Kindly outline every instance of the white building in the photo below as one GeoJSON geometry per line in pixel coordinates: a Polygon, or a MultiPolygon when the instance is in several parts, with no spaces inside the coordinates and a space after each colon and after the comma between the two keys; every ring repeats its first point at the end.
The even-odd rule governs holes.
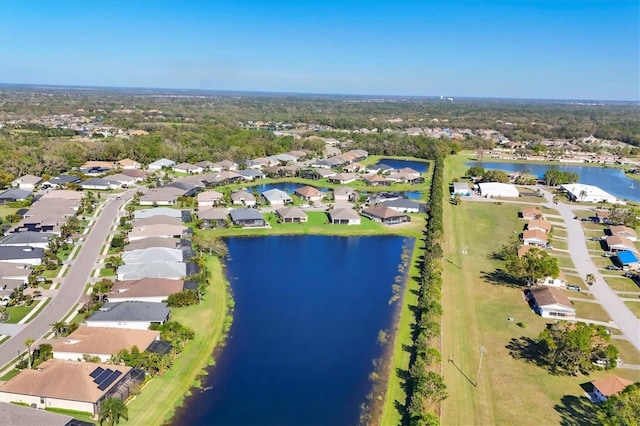
{"type": "Polygon", "coordinates": [[[608,193],[596,186],[581,184],[566,184],[561,186],[561,188],[566,191],[569,198],[574,201],[587,202],[593,203],[606,202],[613,204],[625,204],[625,202],[619,200],[614,196],[608,193]]]}
{"type": "Polygon", "coordinates": [[[519,197],[519,192],[515,185],[503,183],[495,182],[484,182],[478,184],[480,195],[487,198],[504,197],[511,198],[515,198],[519,197]]]}

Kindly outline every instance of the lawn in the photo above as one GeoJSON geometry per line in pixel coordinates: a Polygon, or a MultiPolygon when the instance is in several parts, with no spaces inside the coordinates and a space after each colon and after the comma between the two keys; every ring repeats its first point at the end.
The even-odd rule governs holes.
{"type": "Polygon", "coordinates": [[[8,307],[7,311],[9,314],[9,319],[5,322],[11,324],[16,324],[32,311],[37,305],[39,301],[34,300],[31,306],[25,306],[27,305],[8,307]]]}
{"type": "Polygon", "coordinates": [[[571,269],[575,269],[575,267],[573,263],[571,258],[569,257],[568,253],[564,253],[560,254],[562,252],[556,252],[554,257],[558,260],[558,264],[560,268],[571,269]]]}
{"type": "Polygon", "coordinates": [[[603,277],[611,289],[615,291],[640,291],[640,287],[631,279],[626,277],[620,276],[613,277],[607,275],[603,277]]]}
{"type": "Polygon", "coordinates": [[[640,299],[637,301],[626,301],[624,302],[627,307],[636,315],[636,317],[640,318],[640,299]]]}
{"type": "Polygon", "coordinates": [[[155,378],[148,382],[139,395],[128,404],[129,412],[129,421],[125,424],[138,425],[158,425],[167,423],[174,413],[175,407],[179,406],[192,387],[198,387],[200,383],[198,377],[206,366],[211,364],[213,351],[222,334],[223,321],[226,314],[226,285],[221,263],[213,257],[209,257],[207,264],[212,277],[211,284],[200,305],[184,308],[172,308],[172,319],[194,329],[196,338],[190,342],[179,356],[171,369],[162,376],[155,378]]]}
{"type": "Polygon", "coordinates": [[[274,213],[267,213],[263,215],[271,226],[271,228],[235,228],[208,230],[200,231],[204,234],[211,233],[222,237],[231,236],[287,235],[328,235],[345,236],[368,235],[400,235],[413,237],[423,231],[426,222],[424,215],[411,215],[411,222],[407,224],[388,226],[363,217],[360,225],[333,225],[327,223],[327,216],[325,212],[307,211],[309,219],[307,223],[289,223],[285,224],[277,223],[274,213]]]}
{"type": "Polygon", "coordinates": [[[610,318],[609,316],[599,303],[576,301],[572,301],[572,302],[576,311],[576,316],[579,318],[589,319],[597,321],[609,322],[610,318]]]}
{"type": "MultiPolygon", "coordinates": [[[[465,424],[523,424],[529,422],[533,412],[538,424],[576,424],[567,416],[572,408],[591,410],[591,404],[583,404],[581,384],[610,373],[599,371],[588,377],[556,376],[526,358],[527,339],[535,339],[544,328],[547,321],[534,314],[523,301],[520,289],[500,284],[494,271],[503,266],[500,261],[489,258],[489,253],[508,241],[513,231],[521,226],[517,219],[519,204],[467,203],[458,206],[444,205],[445,231],[443,273],[443,361],[442,368],[449,396],[441,405],[441,421],[443,425],[465,424]],[[481,346],[486,347],[477,387],[473,385],[478,370],[481,346]],[[518,327],[517,322],[524,322],[525,328],[518,327]],[[492,244],[486,244],[488,235],[492,244]]],[[[445,183],[458,176],[466,157],[457,155],[446,159],[445,183]]],[[[615,373],[626,378],[638,374],[635,370],[620,370],[615,373]]]]}
{"type": "MultiPolygon", "coordinates": [[[[640,354],[630,342],[626,340],[612,339],[611,343],[618,349],[619,353],[619,358],[626,364],[640,365],[640,354]]],[[[635,377],[634,381],[640,381],[640,373],[635,369],[635,377]]],[[[623,371],[625,371],[621,369],[616,370],[616,375],[623,371]]]]}

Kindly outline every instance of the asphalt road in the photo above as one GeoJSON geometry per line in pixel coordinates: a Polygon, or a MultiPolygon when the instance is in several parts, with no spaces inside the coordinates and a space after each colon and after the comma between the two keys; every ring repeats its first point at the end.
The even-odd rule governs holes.
{"type": "Polygon", "coordinates": [[[86,284],[88,283],[97,258],[110,230],[119,208],[126,200],[132,197],[134,192],[120,194],[122,199],[118,200],[114,198],[106,202],[97,220],[94,224],[62,282],[54,298],[46,305],[44,309],[18,332],[0,346],[0,370],[4,369],[18,354],[26,350],[24,343],[27,339],[31,338],[37,341],[49,333],[52,324],[63,319],[77,303],[82,295],[86,284]]]}
{"type": "Polygon", "coordinates": [[[596,282],[590,287],[590,291],[619,328],[636,349],[640,351],[640,321],[607,284],[592,260],[587,247],[585,234],[580,221],[576,220],[572,207],[564,203],[552,204],[547,207],[558,209],[566,225],[568,245],[569,252],[576,269],[583,278],[590,273],[595,276],[596,282]]]}

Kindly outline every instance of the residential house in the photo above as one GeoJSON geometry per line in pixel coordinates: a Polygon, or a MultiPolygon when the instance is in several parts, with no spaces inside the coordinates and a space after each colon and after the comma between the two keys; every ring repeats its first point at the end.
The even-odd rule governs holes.
{"type": "Polygon", "coordinates": [[[24,201],[32,195],[32,192],[28,190],[16,189],[12,188],[7,190],[0,193],[0,204],[2,204],[19,201],[24,201]]]}
{"type": "Polygon", "coordinates": [[[165,168],[170,168],[174,166],[176,164],[175,161],[170,160],[165,158],[163,158],[149,164],[148,167],[149,170],[154,171],[159,170],[165,168]]]}
{"type": "Polygon", "coordinates": [[[181,180],[177,180],[168,184],[162,186],[160,189],[166,189],[171,188],[182,191],[180,194],[181,196],[188,197],[194,196],[200,189],[204,188],[204,183],[200,182],[196,184],[186,182],[184,181],[190,178],[184,178],[181,180]]]}
{"type": "Polygon", "coordinates": [[[543,231],[539,230],[525,230],[523,233],[523,245],[532,245],[542,247],[546,247],[548,239],[547,233],[543,231]]]}
{"type": "Polygon", "coordinates": [[[421,204],[406,198],[399,198],[383,201],[380,203],[381,205],[403,213],[419,213],[422,208],[421,204]]]}
{"type": "Polygon", "coordinates": [[[119,188],[122,185],[117,181],[108,179],[96,178],[92,178],[81,182],[79,184],[82,189],[89,190],[111,190],[119,188]]]}
{"type": "Polygon", "coordinates": [[[245,180],[244,176],[240,174],[233,171],[223,171],[215,175],[211,180],[211,185],[224,185],[228,184],[237,183],[245,180]]]}
{"type": "Polygon", "coordinates": [[[51,179],[42,183],[42,187],[46,189],[47,188],[53,188],[57,189],[66,187],[67,185],[79,183],[82,179],[80,177],[68,175],[63,174],[57,177],[51,179]]]}
{"type": "Polygon", "coordinates": [[[32,271],[27,265],[7,262],[0,262],[0,278],[4,280],[18,280],[26,283],[28,278],[32,271]]]}
{"type": "Polygon", "coordinates": [[[183,250],[175,248],[151,247],[150,248],[127,251],[122,254],[122,259],[125,265],[134,264],[141,264],[153,262],[183,262],[183,250]]]}
{"type": "Polygon", "coordinates": [[[468,183],[466,182],[454,182],[453,185],[453,190],[451,194],[453,195],[470,196],[471,194],[471,190],[468,183]]]}
{"type": "Polygon", "coordinates": [[[638,258],[637,254],[632,251],[618,251],[616,254],[619,263],[622,265],[623,269],[637,270],[640,269],[640,262],[638,258]]]}
{"type": "Polygon", "coordinates": [[[608,211],[598,210],[600,211],[596,211],[596,222],[597,222],[601,224],[606,224],[610,223],[609,220],[609,211],[608,211]]]}
{"type": "Polygon", "coordinates": [[[359,215],[356,211],[351,208],[344,207],[342,208],[335,208],[328,211],[329,223],[333,224],[356,225],[361,225],[361,219],[359,215]]]}
{"type": "Polygon", "coordinates": [[[416,178],[421,176],[420,172],[408,167],[407,167],[397,170],[399,174],[400,173],[412,176],[412,177],[416,178]]]}
{"type": "Polygon", "coordinates": [[[543,212],[537,207],[522,207],[520,214],[520,217],[526,220],[542,219],[543,217],[543,212]]]}
{"type": "Polygon", "coordinates": [[[11,182],[11,186],[22,190],[33,191],[37,185],[42,182],[42,178],[40,177],[28,174],[15,179],[11,182]]]}
{"type": "Polygon", "coordinates": [[[286,192],[276,188],[262,192],[263,198],[268,202],[270,206],[278,207],[288,203],[292,203],[292,198],[286,192]]]}
{"type": "Polygon", "coordinates": [[[254,169],[261,169],[265,167],[271,167],[277,165],[278,163],[277,159],[273,158],[274,159],[270,158],[260,157],[249,161],[249,168],[254,169]]]}
{"type": "Polygon", "coordinates": [[[358,177],[358,175],[351,173],[339,173],[334,176],[329,177],[327,178],[328,182],[338,184],[346,184],[351,183],[356,181],[358,177]]]}
{"type": "Polygon", "coordinates": [[[252,207],[256,205],[256,199],[254,195],[249,192],[245,190],[239,190],[231,193],[232,204],[236,205],[244,205],[248,207],[252,207]]]}
{"type": "Polygon", "coordinates": [[[48,247],[50,240],[56,236],[51,233],[41,232],[25,231],[23,232],[17,232],[8,234],[0,239],[0,246],[10,246],[23,247],[27,246],[40,248],[44,249],[48,247]]]}
{"type": "Polygon", "coordinates": [[[150,238],[147,238],[130,242],[124,247],[124,251],[129,251],[154,247],[179,248],[181,240],[177,238],[148,237],[150,238]]]}
{"type": "Polygon", "coordinates": [[[184,196],[185,191],[183,189],[167,186],[149,190],[148,192],[140,197],[140,205],[145,206],[150,206],[154,205],[158,206],[163,205],[173,205],[177,204],[177,198],[184,196]]]}
{"type": "Polygon", "coordinates": [[[544,318],[575,318],[576,311],[568,297],[561,289],[545,286],[543,287],[537,287],[527,290],[526,294],[535,312],[544,318]]]}
{"type": "Polygon", "coordinates": [[[328,179],[337,175],[338,173],[334,170],[317,169],[316,171],[315,169],[316,174],[322,179],[328,179]]]}
{"type": "Polygon", "coordinates": [[[610,226],[609,230],[612,236],[620,236],[628,239],[634,242],[638,240],[637,232],[632,228],[628,227],[624,225],[619,225],[615,226],[610,226]]]}
{"type": "Polygon", "coordinates": [[[570,200],[593,203],[607,202],[613,204],[619,203],[616,197],[610,194],[598,187],[590,185],[580,184],[567,184],[561,185],[561,189],[565,190],[570,200]]]}
{"type": "Polygon", "coordinates": [[[120,160],[115,164],[121,168],[125,170],[132,170],[141,169],[141,164],[138,162],[134,160],[127,158],[125,159],[120,160]]]}
{"type": "Polygon", "coordinates": [[[238,168],[238,164],[229,160],[223,160],[214,164],[217,164],[215,165],[222,168],[222,170],[233,171],[237,170],[238,168]]]}
{"type": "Polygon", "coordinates": [[[371,186],[390,186],[391,182],[386,179],[382,176],[377,174],[368,174],[370,175],[366,175],[362,178],[366,185],[371,186]]]}
{"type": "Polygon", "coordinates": [[[128,280],[136,280],[144,278],[161,278],[177,280],[182,279],[187,276],[191,275],[188,266],[189,264],[177,262],[150,262],[143,264],[129,264],[118,267],[117,274],[117,279],[121,281],[128,280]]]}
{"type": "Polygon", "coordinates": [[[111,364],[100,364],[88,362],[72,362],[55,359],[49,359],[41,364],[35,369],[26,369],[0,387],[0,402],[10,402],[24,404],[41,409],[60,409],[91,413],[95,416],[100,412],[100,402],[109,397],[124,399],[129,396],[129,392],[122,389],[125,384],[128,388],[133,382],[140,383],[144,377],[144,373],[131,367],[111,364]]]}
{"type": "Polygon", "coordinates": [[[311,186],[303,186],[305,187],[298,188],[293,192],[296,196],[303,200],[311,202],[321,202],[326,195],[327,194],[311,186]]]}
{"type": "Polygon", "coordinates": [[[596,402],[605,402],[608,398],[621,392],[628,386],[632,385],[634,383],[629,380],[615,376],[610,376],[604,378],[598,379],[591,382],[593,386],[593,392],[592,394],[596,402]]]}
{"type": "Polygon", "coordinates": [[[530,220],[527,224],[527,229],[530,230],[539,230],[548,233],[551,231],[552,227],[551,223],[543,219],[532,219],[534,220],[530,220]]]}
{"type": "Polygon", "coordinates": [[[335,203],[346,202],[356,202],[358,199],[358,195],[357,191],[349,187],[339,187],[333,190],[333,195],[335,203]]]}
{"type": "Polygon", "coordinates": [[[186,281],[178,279],[146,278],[135,280],[118,281],[113,284],[111,291],[107,296],[109,302],[118,303],[116,302],[135,301],[151,302],[160,303],[166,301],[170,295],[189,289],[193,290],[197,289],[197,283],[193,281],[186,281]]]}
{"type": "Polygon", "coordinates": [[[174,165],[172,168],[173,171],[178,173],[193,174],[199,174],[203,172],[203,168],[197,165],[195,165],[188,163],[181,163],[174,165]]]}
{"type": "Polygon", "coordinates": [[[214,190],[206,191],[197,194],[198,209],[203,210],[210,207],[218,205],[223,204],[224,194],[214,190]]]}
{"type": "Polygon", "coordinates": [[[168,225],[181,226],[183,222],[181,218],[163,215],[156,215],[141,219],[136,219],[131,223],[132,229],[142,227],[153,225],[168,225]]]}
{"type": "Polygon", "coordinates": [[[143,177],[136,177],[127,175],[123,173],[118,173],[113,175],[109,175],[108,178],[109,181],[117,182],[121,187],[127,187],[143,181],[143,177]]]}
{"type": "Polygon", "coordinates": [[[358,173],[367,169],[360,163],[351,163],[353,164],[345,165],[343,168],[344,171],[348,173],[358,173]]]}
{"type": "Polygon", "coordinates": [[[279,163],[284,165],[292,163],[297,161],[298,157],[293,156],[285,153],[286,154],[279,154],[275,156],[279,163]]]}
{"type": "Polygon", "coordinates": [[[82,361],[85,354],[94,357],[98,357],[101,362],[108,362],[112,356],[124,349],[129,350],[135,345],[142,352],[159,338],[160,332],[152,330],[128,329],[104,327],[90,327],[82,326],[66,337],[50,340],[45,342],[52,345],[54,359],[70,361],[82,361]]]}
{"type": "Polygon", "coordinates": [[[308,221],[308,216],[304,211],[297,207],[282,207],[278,209],[277,208],[276,213],[280,219],[284,223],[303,223],[308,221]]]}
{"type": "Polygon", "coordinates": [[[149,217],[158,215],[174,217],[181,218],[181,210],[165,207],[158,207],[154,208],[134,211],[134,219],[141,219],[149,217]]]}
{"type": "Polygon", "coordinates": [[[561,288],[565,288],[567,285],[567,281],[563,274],[561,272],[558,277],[547,276],[542,279],[541,278],[538,282],[539,285],[543,285],[552,287],[561,288]]]}
{"type": "Polygon", "coordinates": [[[257,210],[249,208],[240,208],[231,211],[230,215],[232,223],[236,226],[247,227],[262,227],[266,226],[266,222],[262,216],[257,210]]]}
{"type": "Polygon", "coordinates": [[[117,302],[116,303],[108,302],[86,319],[85,324],[89,327],[106,327],[145,330],[149,328],[152,324],[161,325],[169,320],[170,310],[165,303],[159,303],[135,301],[117,302]]]}
{"type": "Polygon", "coordinates": [[[128,176],[135,178],[137,182],[139,182],[147,178],[147,172],[139,169],[124,169],[120,174],[128,176]]]}
{"type": "Polygon", "coordinates": [[[414,184],[423,183],[425,179],[420,176],[415,176],[410,173],[402,173],[392,172],[385,178],[391,182],[406,183],[414,184]]]}
{"type": "Polygon", "coordinates": [[[623,251],[627,251],[638,252],[633,242],[627,238],[621,236],[617,236],[606,236],[606,242],[610,252],[614,252],[623,251]]]}
{"type": "Polygon", "coordinates": [[[199,210],[197,214],[198,218],[203,221],[203,227],[208,228],[212,228],[227,227],[228,217],[228,213],[226,209],[214,208],[207,208],[203,210],[199,210]]]}
{"type": "MultiPolygon", "coordinates": [[[[212,162],[207,160],[203,160],[205,161],[201,161],[194,164],[199,167],[200,167],[204,170],[212,170],[212,167],[216,166],[214,165],[216,164],[212,162]]],[[[221,171],[221,170],[222,169],[218,170],[221,171]]]]}
{"type": "Polygon", "coordinates": [[[71,416],[29,407],[10,403],[0,402],[0,424],[4,425],[13,426],[25,425],[26,426],[36,425],[59,426],[84,426],[82,422],[76,420],[71,416]]]}
{"type": "Polygon", "coordinates": [[[520,195],[520,193],[515,185],[497,182],[482,182],[478,184],[481,197],[482,196],[488,198],[504,197],[509,198],[518,198],[520,195]]]}
{"type": "Polygon", "coordinates": [[[369,207],[362,210],[362,215],[372,220],[388,225],[392,225],[409,222],[411,220],[409,216],[394,209],[384,206],[372,206],[374,207],[369,207]]]}
{"type": "Polygon", "coordinates": [[[41,264],[44,253],[44,249],[30,246],[0,246],[0,263],[13,263],[23,265],[28,265],[33,266],[41,264]]]}
{"type": "Polygon", "coordinates": [[[255,179],[261,179],[265,177],[264,173],[259,170],[249,168],[247,169],[238,171],[238,174],[244,177],[245,180],[250,181],[254,180],[255,179]]]}
{"type": "Polygon", "coordinates": [[[175,238],[181,238],[187,229],[187,227],[183,226],[157,224],[155,225],[151,225],[134,228],[130,231],[127,237],[129,241],[135,241],[141,239],[152,237],[175,238]]]}

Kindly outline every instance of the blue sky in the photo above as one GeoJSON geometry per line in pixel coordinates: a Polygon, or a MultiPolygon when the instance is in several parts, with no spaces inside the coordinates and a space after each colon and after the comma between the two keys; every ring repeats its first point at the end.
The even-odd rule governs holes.
{"type": "Polygon", "coordinates": [[[174,88],[356,94],[627,100],[640,100],[640,2],[623,0],[433,1],[324,1],[320,0],[262,1],[184,1],[4,0],[0,2],[0,83],[11,83],[174,88]]]}

